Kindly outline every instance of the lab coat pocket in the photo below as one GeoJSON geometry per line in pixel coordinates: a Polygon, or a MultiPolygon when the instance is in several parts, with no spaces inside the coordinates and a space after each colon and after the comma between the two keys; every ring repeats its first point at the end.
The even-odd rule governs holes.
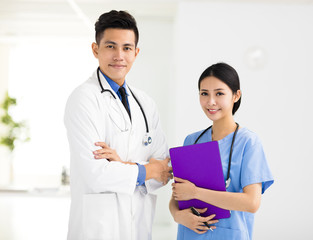
{"type": "Polygon", "coordinates": [[[118,215],[117,198],[115,193],[105,193],[101,194],[85,194],[83,200],[83,217],[84,225],[83,223],[84,240],[106,240],[119,239],[119,235],[118,226],[119,226],[118,219],[118,215]]]}

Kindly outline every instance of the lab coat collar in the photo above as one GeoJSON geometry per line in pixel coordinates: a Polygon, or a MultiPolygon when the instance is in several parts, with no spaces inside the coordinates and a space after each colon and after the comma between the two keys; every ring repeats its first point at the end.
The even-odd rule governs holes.
{"type": "MultiPolygon", "coordinates": [[[[104,76],[105,80],[109,83],[110,87],[114,90],[114,92],[118,94],[118,91],[120,87],[117,83],[110,78],[101,71],[101,68],[100,71],[103,76],[104,76]]],[[[129,92],[126,87],[126,80],[125,80],[122,86],[122,88],[123,86],[126,92],[126,95],[129,96],[129,92]]]]}
{"type": "MultiPolygon", "coordinates": [[[[104,89],[107,89],[111,91],[111,93],[106,91],[101,94],[105,97],[110,97],[110,102],[109,100],[110,105],[116,113],[118,113],[125,123],[129,126],[131,125],[131,121],[128,114],[126,110],[115,91],[112,89],[110,85],[107,81],[103,75],[104,74],[99,74],[100,80],[104,89]],[[112,95],[112,93],[115,97],[115,100],[112,95]]],[[[98,86],[99,84],[98,81],[97,76],[97,70],[94,74],[94,78],[96,79],[98,86]]],[[[127,85],[126,86],[125,88],[127,92],[131,92],[130,91],[127,85]]],[[[101,90],[100,86],[99,85],[99,92],[100,94],[101,90]]],[[[133,96],[131,95],[128,97],[130,98],[133,96]]],[[[130,108],[131,110],[131,106],[130,104],[130,108]]],[[[120,121],[121,120],[117,121],[120,122],[120,121]]]]}

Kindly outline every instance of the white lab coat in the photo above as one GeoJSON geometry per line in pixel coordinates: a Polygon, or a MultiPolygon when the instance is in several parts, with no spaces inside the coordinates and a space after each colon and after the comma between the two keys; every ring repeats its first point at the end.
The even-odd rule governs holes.
{"type": "Polygon", "coordinates": [[[131,89],[144,109],[153,143],[145,147],[142,142],[146,131],[143,115],[137,103],[131,94],[128,97],[132,119],[132,123],[125,109],[118,97],[101,74],[99,74],[104,89],[110,89],[116,97],[116,99],[108,92],[101,93],[101,89],[99,85],[96,71],[88,80],[73,91],[67,102],[64,119],[67,132],[71,156],[71,204],[68,236],[68,240],[90,240],[121,239],[146,240],[151,239],[151,232],[156,202],[156,195],[150,193],[163,185],[153,179],[145,182],[145,186],[136,186],[138,169],[136,165],[123,164],[119,162],[110,162],[105,159],[95,160],[92,151],[99,148],[94,145],[96,141],[102,141],[108,144],[111,148],[115,149],[122,160],[144,164],[152,157],[159,159],[163,159],[168,156],[168,148],[160,124],[156,106],[152,99],[142,92],[130,86],[131,89]]]}

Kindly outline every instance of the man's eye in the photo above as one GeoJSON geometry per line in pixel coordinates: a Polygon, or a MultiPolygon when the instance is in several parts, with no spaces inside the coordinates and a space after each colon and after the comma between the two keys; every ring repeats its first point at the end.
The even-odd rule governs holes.
{"type": "Polygon", "coordinates": [[[107,45],[107,48],[114,48],[114,46],[112,45],[107,45]]]}
{"type": "Polygon", "coordinates": [[[133,49],[129,47],[125,47],[124,50],[129,51],[133,49]]]}

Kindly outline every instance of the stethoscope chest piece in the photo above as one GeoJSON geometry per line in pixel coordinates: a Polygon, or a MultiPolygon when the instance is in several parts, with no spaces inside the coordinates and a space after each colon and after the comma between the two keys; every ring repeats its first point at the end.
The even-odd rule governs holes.
{"type": "Polygon", "coordinates": [[[228,178],[226,181],[226,185],[225,183],[226,187],[225,185],[226,189],[229,187],[229,186],[231,182],[231,178],[228,178]]]}
{"type": "Polygon", "coordinates": [[[144,146],[147,146],[152,143],[152,140],[151,136],[150,136],[147,134],[146,133],[143,139],[143,142],[144,146]]]}

